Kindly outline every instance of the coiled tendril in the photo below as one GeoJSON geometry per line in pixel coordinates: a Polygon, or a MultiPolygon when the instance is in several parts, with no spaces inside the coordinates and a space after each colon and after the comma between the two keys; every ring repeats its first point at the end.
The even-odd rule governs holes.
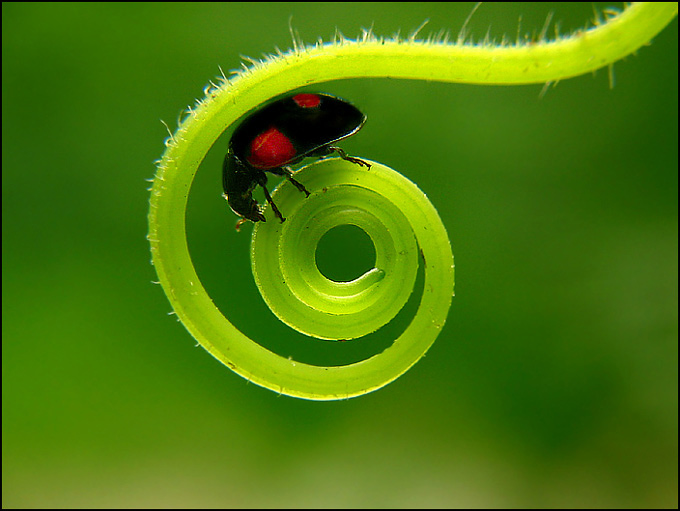
{"type": "MultiPolygon", "coordinates": [[[[276,200],[291,214],[285,223],[270,222],[257,224],[254,232],[251,252],[253,271],[258,287],[268,306],[284,323],[307,335],[323,339],[353,339],[371,333],[390,321],[404,305],[413,289],[419,261],[418,245],[428,264],[425,271],[426,289],[422,312],[431,313],[431,326],[437,330],[443,325],[451,300],[453,285],[453,261],[446,231],[435,209],[420,190],[402,175],[378,163],[371,162],[372,167],[367,170],[340,159],[320,161],[301,170],[298,174],[313,194],[301,201],[299,192],[287,182],[276,191],[276,200]],[[375,267],[351,282],[335,282],[324,276],[315,265],[315,250],[322,236],[333,228],[342,225],[354,225],[365,231],[374,243],[376,254],[375,267]],[[431,304],[426,298],[435,298],[431,304]]],[[[421,330],[408,338],[426,335],[421,330]]]]}
{"type": "Polygon", "coordinates": [[[195,272],[187,247],[184,218],[189,189],[198,166],[219,135],[242,115],[267,100],[299,87],[339,79],[357,77],[385,77],[493,84],[546,83],[582,74],[610,64],[643,46],[677,15],[677,3],[632,3],[622,12],[604,11],[606,22],[565,37],[517,45],[467,44],[464,35],[456,45],[443,40],[415,41],[415,34],[406,41],[378,39],[368,30],[360,40],[305,47],[295,42],[293,51],[256,62],[232,79],[207,88],[205,96],[171,135],[151,189],[148,238],[159,279],[179,318],[200,344],[231,369],[254,383],[285,394],[308,399],[329,400],[357,396],[377,389],[399,377],[425,353],[443,326],[451,300],[453,285],[453,261],[447,234],[434,208],[413,182],[375,162],[369,171],[341,160],[325,160],[302,169],[300,177],[313,195],[306,200],[286,182],[277,190],[275,200],[289,217],[283,225],[273,222],[258,225],[253,234],[252,253],[253,272],[265,300],[282,321],[307,334],[326,339],[351,339],[373,331],[390,320],[406,301],[413,286],[419,252],[423,255],[425,282],[420,305],[411,323],[386,351],[351,365],[322,367],[298,362],[279,356],[249,339],[224,317],[207,294],[195,272]],[[357,225],[370,236],[376,248],[376,268],[352,282],[338,283],[325,278],[316,267],[314,255],[318,240],[332,227],[345,224],[357,225]]]}
{"type": "Polygon", "coordinates": [[[381,387],[399,377],[424,354],[434,341],[444,324],[451,302],[454,279],[452,252],[445,229],[434,207],[416,186],[400,174],[378,163],[372,162],[370,171],[340,159],[320,160],[300,170],[297,175],[312,194],[307,199],[286,180],[274,191],[274,200],[289,215],[286,223],[272,222],[258,223],[253,233],[251,257],[254,276],[261,293],[271,310],[286,324],[307,335],[323,339],[353,339],[373,332],[391,320],[405,304],[413,289],[417,271],[420,250],[426,262],[424,292],[416,317],[390,348],[366,360],[345,366],[320,367],[288,360],[271,353],[265,357],[272,367],[264,367],[261,361],[251,370],[264,373],[276,371],[276,381],[258,382],[288,394],[316,398],[335,399],[359,395],[381,387]],[[377,266],[351,282],[335,282],[324,276],[314,263],[317,244],[326,232],[339,225],[354,225],[365,231],[374,243],[377,266]]]}

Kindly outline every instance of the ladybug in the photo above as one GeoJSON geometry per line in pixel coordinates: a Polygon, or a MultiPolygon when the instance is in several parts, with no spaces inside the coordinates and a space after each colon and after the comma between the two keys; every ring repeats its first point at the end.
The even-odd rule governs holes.
{"type": "Polygon", "coordinates": [[[262,186],[266,199],[271,205],[275,215],[282,223],[285,219],[273,201],[266,186],[267,180],[266,172],[285,177],[300,191],[309,196],[309,191],[293,177],[294,173],[290,166],[308,157],[322,157],[335,152],[342,158],[358,165],[370,168],[370,164],[357,158],[350,157],[340,148],[332,144],[357,132],[366,120],[366,116],[354,106],[345,100],[327,94],[315,93],[299,93],[273,101],[249,116],[238,126],[232,135],[223,165],[223,181],[224,197],[233,211],[241,217],[236,226],[237,231],[247,219],[254,222],[267,221],[252,194],[257,185],[262,186]]]}

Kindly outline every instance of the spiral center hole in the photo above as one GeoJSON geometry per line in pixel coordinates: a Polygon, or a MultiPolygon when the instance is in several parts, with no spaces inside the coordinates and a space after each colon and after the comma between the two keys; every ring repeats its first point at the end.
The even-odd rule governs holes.
{"type": "Polygon", "coordinates": [[[356,279],[374,267],[376,257],[374,245],[367,233],[360,228],[353,225],[342,225],[333,228],[323,235],[317,246],[316,253],[316,263],[319,270],[328,279],[338,282],[347,282],[356,279]]]}

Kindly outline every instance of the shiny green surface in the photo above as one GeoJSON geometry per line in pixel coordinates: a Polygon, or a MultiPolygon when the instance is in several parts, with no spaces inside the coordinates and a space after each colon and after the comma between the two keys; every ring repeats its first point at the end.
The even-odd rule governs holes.
{"type": "MultiPolygon", "coordinates": [[[[382,387],[400,376],[422,357],[442,330],[450,307],[454,281],[453,256],[446,231],[434,207],[416,186],[394,170],[370,161],[370,170],[342,160],[332,159],[306,167],[295,175],[306,183],[311,195],[307,200],[290,183],[281,187],[273,197],[289,214],[287,221],[261,223],[256,226],[251,249],[254,276],[265,301],[279,319],[298,331],[322,339],[349,340],[372,333],[397,315],[413,290],[419,261],[419,249],[427,262],[422,300],[409,325],[386,350],[353,364],[324,366],[311,365],[285,359],[263,350],[248,359],[240,358],[235,370],[242,371],[255,382],[273,390],[279,385],[282,393],[310,399],[341,399],[364,394],[382,387]],[[356,225],[369,235],[375,247],[376,257],[374,268],[353,282],[342,283],[329,280],[318,270],[315,259],[316,247],[324,234],[336,226],[356,225]]],[[[239,347],[228,344],[219,354],[226,360],[234,360],[239,347]]]]}

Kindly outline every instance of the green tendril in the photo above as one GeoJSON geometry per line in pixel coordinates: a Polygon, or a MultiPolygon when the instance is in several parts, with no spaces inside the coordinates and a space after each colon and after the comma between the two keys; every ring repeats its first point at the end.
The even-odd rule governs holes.
{"type": "Polygon", "coordinates": [[[307,199],[287,181],[277,188],[273,197],[289,214],[286,223],[270,222],[257,224],[253,234],[251,257],[256,282],[268,306],[284,323],[307,335],[323,339],[353,339],[373,332],[388,322],[402,309],[413,289],[418,265],[419,247],[426,261],[424,290],[418,313],[409,326],[390,348],[366,360],[345,366],[320,367],[287,360],[262,348],[257,359],[245,358],[239,366],[251,373],[267,373],[287,394],[313,398],[336,399],[358,395],[382,387],[402,374],[423,356],[443,327],[451,303],[453,284],[453,257],[445,229],[434,207],[417,187],[400,174],[378,163],[366,170],[340,159],[319,161],[300,170],[298,174],[312,194],[307,199]],[[320,273],[315,262],[316,246],[323,235],[335,226],[348,224],[364,229],[374,243],[376,255],[375,268],[351,282],[333,282],[320,273]]]}
{"type": "Polygon", "coordinates": [[[307,199],[286,181],[274,191],[274,200],[288,216],[286,223],[270,222],[256,225],[250,250],[254,277],[265,301],[282,322],[307,335],[327,340],[354,339],[375,331],[391,320],[408,300],[414,285],[419,259],[424,260],[424,287],[418,311],[405,331],[383,352],[356,363],[342,366],[315,366],[279,356],[246,337],[216,308],[197,276],[189,254],[185,228],[185,214],[190,186],[201,161],[224,130],[253,108],[270,99],[300,87],[342,78],[385,77],[485,84],[521,84],[553,82],[608,66],[645,45],[677,15],[677,3],[634,3],[620,13],[604,12],[610,19],[592,29],[561,38],[514,45],[468,44],[464,40],[452,45],[444,41],[384,40],[367,31],[358,41],[345,40],[306,47],[296,42],[293,50],[258,61],[229,80],[224,76],[206,89],[206,97],[197,103],[166,142],[167,149],[159,163],[150,196],[149,227],[152,260],[171,305],[187,329],[212,355],[246,379],[280,393],[305,399],[330,400],[359,396],[380,388],[400,376],[424,355],[444,326],[453,293],[453,259],[447,233],[434,207],[415,185],[398,173],[375,162],[369,170],[340,159],[323,160],[299,170],[298,177],[312,193],[307,199]],[[366,232],[376,248],[376,267],[351,282],[335,282],[322,275],[315,264],[316,246],[323,235],[337,225],[355,225],[366,232]]]}
{"type": "MultiPolygon", "coordinates": [[[[427,297],[436,296],[436,302],[424,301],[422,307],[431,309],[432,322],[438,330],[444,322],[450,305],[453,286],[453,261],[447,235],[434,207],[417,187],[400,174],[373,161],[370,170],[362,169],[351,163],[338,159],[320,161],[302,169],[299,174],[312,193],[306,200],[288,181],[276,190],[276,200],[291,214],[284,224],[272,222],[257,225],[254,232],[251,251],[254,276],[261,293],[270,309],[285,323],[296,330],[319,339],[354,339],[371,333],[390,321],[402,309],[413,289],[418,266],[419,246],[428,265],[425,270],[427,297]],[[375,245],[376,259],[375,268],[351,282],[335,282],[325,277],[315,265],[315,250],[323,235],[338,225],[355,225],[366,232],[375,245]]],[[[428,335],[418,330],[415,335],[404,337],[411,341],[428,335]]]]}

